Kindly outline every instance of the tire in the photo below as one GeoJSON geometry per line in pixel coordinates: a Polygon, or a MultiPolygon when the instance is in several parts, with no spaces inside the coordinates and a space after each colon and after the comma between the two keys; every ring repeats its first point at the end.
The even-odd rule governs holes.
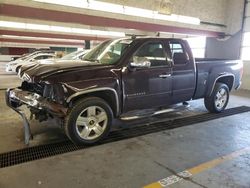
{"type": "Polygon", "coordinates": [[[111,109],[109,105],[102,99],[95,97],[89,97],[75,103],[73,107],[65,119],[65,130],[66,134],[72,142],[78,145],[90,145],[94,144],[98,142],[108,135],[112,124],[113,114],[111,109]]]}
{"type": "Polygon", "coordinates": [[[228,103],[229,99],[229,89],[227,85],[222,83],[216,83],[213,91],[210,97],[205,97],[204,102],[206,109],[210,112],[215,113],[219,113],[223,111],[226,107],[228,103]]]}

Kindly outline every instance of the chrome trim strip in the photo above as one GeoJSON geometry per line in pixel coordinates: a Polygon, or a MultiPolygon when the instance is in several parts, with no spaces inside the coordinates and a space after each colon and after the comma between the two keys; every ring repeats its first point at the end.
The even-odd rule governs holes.
{"type": "Polygon", "coordinates": [[[221,75],[216,78],[213,84],[212,90],[210,91],[209,95],[210,97],[214,89],[216,83],[218,79],[219,79],[223,77],[229,76],[233,76],[233,81],[232,90],[234,85],[235,79],[235,75],[230,73],[226,73],[226,74],[221,75]]]}
{"type": "Polygon", "coordinates": [[[100,87],[102,88],[98,88],[83,90],[73,94],[67,98],[66,102],[68,103],[74,98],[80,95],[81,95],[85,94],[99,91],[103,91],[107,90],[111,91],[115,94],[116,102],[116,113],[117,113],[116,115],[120,114],[119,113],[120,106],[117,92],[115,91],[117,90],[107,87],[100,87]]]}

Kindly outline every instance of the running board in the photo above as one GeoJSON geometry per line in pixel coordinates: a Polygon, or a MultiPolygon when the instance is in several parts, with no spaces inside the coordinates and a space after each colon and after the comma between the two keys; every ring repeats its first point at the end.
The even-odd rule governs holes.
{"type": "Polygon", "coordinates": [[[133,111],[126,114],[120,117],[120,120],[127,121],[133,120],[140,119],[147,117],[153,117],[153,116],[162,114],[167,113],[179,111],[188,109],[189,105],[173,105],[168,108],[159,110],[153,109],[143,110],[133,111]]]}
{"type": "Polygon", "coordinates": [[[160,110],[150,114],[138,115],[132,116],[128,116],[122,117],[119,119],[126,121],[138,119],[144,118],[150,116],[158,115],[160,114],[172,112],[177,110],[175,109],[163,109],[165,110],[160,110]]]}

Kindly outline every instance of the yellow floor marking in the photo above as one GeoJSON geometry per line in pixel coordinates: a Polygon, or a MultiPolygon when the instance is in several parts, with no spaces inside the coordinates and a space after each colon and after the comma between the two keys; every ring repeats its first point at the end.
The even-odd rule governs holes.
{"type": "Polygon", "coordinates": [[[234,152],[232,153],[219,158],[206,162],[195,167],[188,169],[189,172],[194,175],[199,173],[210,168],[212,168],[224,162],[224,161],[231,160],[237,157],[250,151],[250,147],[248,147],[234,152]]]}
{"type": "Polygon", "coordinates": [[[158,182],[156,182],[149,185],[143,187],[145,188],[162,188],[161,184],[158,182]]]}
{"type": "Polygon", "coordinates": [[[243,154],[250,152],[250,147],[249,147],[242,149],[229,154],[213,160],[206,162],[192,168],[186,170],[177,174],[178,175],[172,175],[166,178],[160,180],[151,184],[144,186],[144,188],[161,188],[166,187],[170,185],[180,181],[184,179],[185,178],[190,177],[193,175],[197,174],[214,167],[226,161],[231,160],[243,154]]]}

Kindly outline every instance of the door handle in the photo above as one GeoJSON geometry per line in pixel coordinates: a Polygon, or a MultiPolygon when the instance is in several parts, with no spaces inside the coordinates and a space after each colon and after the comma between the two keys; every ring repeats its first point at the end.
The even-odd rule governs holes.
{"type": "Polygon", "coordinates": [[[163,74],[159,75],[160,78],[164,78],[171,77],[171,74],[163,74]]]}

